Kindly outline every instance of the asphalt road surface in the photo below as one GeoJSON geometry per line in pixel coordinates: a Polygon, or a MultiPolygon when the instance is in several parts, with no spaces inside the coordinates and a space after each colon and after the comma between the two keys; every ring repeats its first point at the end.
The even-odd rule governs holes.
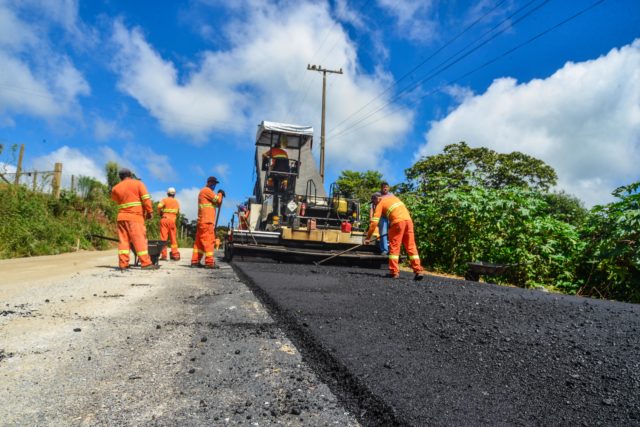
{"type": "Polygon", "coordinates": [[[358,426],[358,422],[302,359],[300,353],[255,297],[226,263],[218,270],[191,269],[189,265],[191,251],[182,249],[183,261],[163,263],[159,271],[141,271],[138,267],[122,273],[113,268],[118,259],[115,251],[73,254],[0,261],[0,426],[210,426],[227,425],[250,426],[358,426]]]}
{"type": "Polygon", "coordinates": [[[395,281],[384,277],[384,271],[280,264],[234,262],[233,266],[268,308],[319,375],[364,425],[460,426],[567,425],[640,425],[640,306],[616,302],[596,300],[431,276],[415,283],[409,274],[395,281]]]}

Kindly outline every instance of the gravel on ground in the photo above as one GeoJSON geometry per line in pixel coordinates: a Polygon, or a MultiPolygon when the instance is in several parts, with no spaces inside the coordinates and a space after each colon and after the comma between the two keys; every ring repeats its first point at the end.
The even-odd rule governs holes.
{"type": "Polygon", "coordinates": [[[5,260],[0,263],[3,278],[0,290],[0,425],[87,426],[201,426],[208,425],[358,426],[358,422],[304,362],[298,350],[250,291],[227,264],[220,262],[217,270],[194,269],[189,267],[191,251],[183,248],[181,262],[162,262],[159,271],[142,271],[137,267],[123,273],[115,269],[117,256],[114,251],[31,258],[27,260],[5,260]]]}

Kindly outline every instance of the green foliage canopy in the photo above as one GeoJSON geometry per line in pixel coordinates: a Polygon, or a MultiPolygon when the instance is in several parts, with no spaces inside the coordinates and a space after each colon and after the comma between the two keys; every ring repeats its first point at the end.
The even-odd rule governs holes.
{"type": "Polygon", "coordinates": [[[547,165],[543,161],[519,152],[514,152],[505,154],[499,153],[484,147],[476,148],[471,148],[464,142],[445,146],[443,153],[421,159],[405,171],[407,177],[409,181],[409,190],[419,191],[422,195],[427,192],[437,190],[443,186],[453,187],[468,186],[479,186],[496,189],[508,187],[516,187],[529,188],[540,191],[546,191],[556,184],[557,176],[553,168],[547,165]]]}

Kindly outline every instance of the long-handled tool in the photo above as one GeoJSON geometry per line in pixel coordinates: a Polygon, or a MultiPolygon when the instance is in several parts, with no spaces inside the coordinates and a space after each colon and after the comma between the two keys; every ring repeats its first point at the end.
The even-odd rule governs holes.
{"type": "MultiPolygon", "coordinates": [[[[366,243],[362,243],[357,245],[343,251],[337,254],[335,254],[329,257],[317,262],[313,263],[317,266],[327,261],[351,251],[364,245],[366,243]]],[[[383,237],[387,236],[387,234],[385,234],[377,237],[373,240],[375,241],[383,237]]]]}

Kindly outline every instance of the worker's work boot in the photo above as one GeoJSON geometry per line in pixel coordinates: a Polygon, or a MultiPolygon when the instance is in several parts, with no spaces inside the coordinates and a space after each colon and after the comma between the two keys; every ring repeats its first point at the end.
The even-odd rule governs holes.
{"type": "Polygon", "coordinates": [[[150,265],[142,266],[141,269],[144,270],[155,270],[159,269],[159,265],[153,264],[148,264],[150,265]]]}
{"type": "Polygon", "coordinates": [[[168,261],[168,258],[166,257],[160,257],[159,260],[162,261],[168,261]]]}
{"type": "Polygon", "coordinates": [[[416,272],[414,278],[415,281],[420,281],[422,280],[424,276],[424,272],[422,271],[418,272],[416,272]]]}
{"type": "Polygon", "coordinates": [[[400,276],[399,273],[388,273],[386,277],[393,279],[399,279],[400,276]]]}
{"type": "Polygon", "coordinates": [[[191,266],[193,268],[200,268],[201,266],[201,264],[197,263],[191,263],[190,267],[191,266]]]}

